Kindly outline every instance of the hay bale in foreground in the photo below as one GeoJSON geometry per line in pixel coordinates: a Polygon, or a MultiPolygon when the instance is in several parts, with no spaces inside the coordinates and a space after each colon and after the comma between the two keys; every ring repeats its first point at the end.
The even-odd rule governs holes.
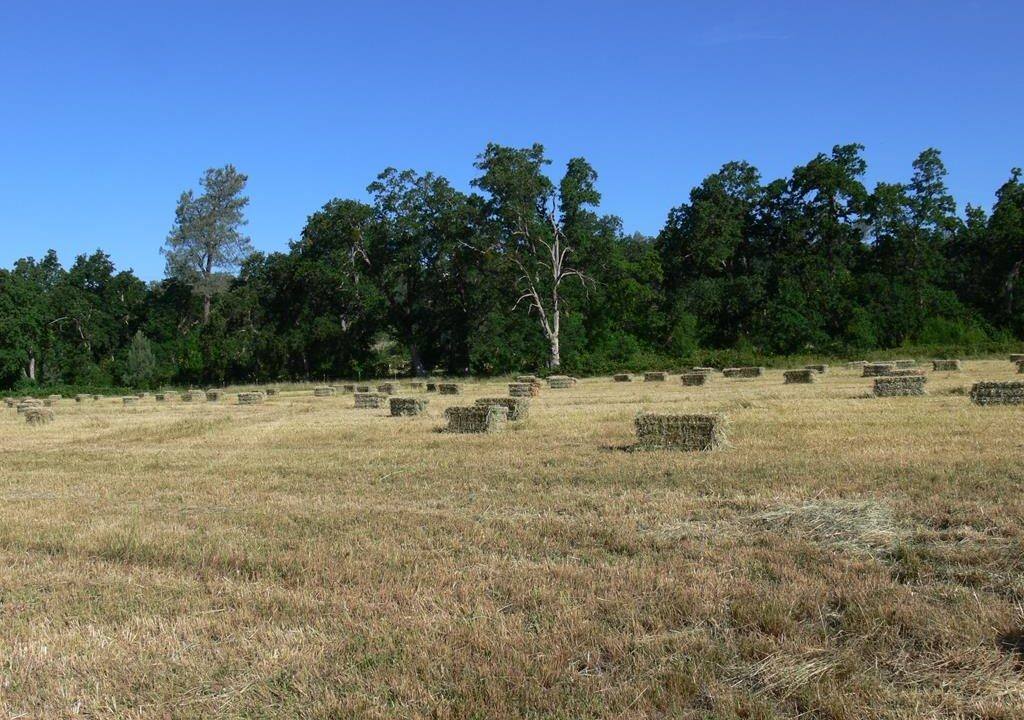
{"type": "Polygon", "coordinates": [[[635,422],[638,449],[657,449],[662,448],[689,451],[710,451],[723,445],[725,441],[725,417],[715,414],[665,414],[645,412],[637,415],[635,422]]]}
{"type": "Polygon", "coordinates": [[[970,393],[970,398],[973,403],[979,405],[1019,405],[1024,404],[1024,382],[987,382],[983,381],[973,384],[970,393]]]}
{"type": "Polygon", "coordinates": [[[133,395],[129,396],[122,396],[122,404],[126,406],[137,405],[139,398],[136,396],[133,395]]]}
{"type": "Polygon", "coordinates": [[[810,384],[816,382],[816,371],[808,368],[783,371],[784,384],[810,384]]]}
{"type": "Polygon", "coordinates": [[[804,366],[804,369],[813,371],[819,374],[823,374],[827,373],[828,369],[828,364],[809,364],[804,366]]]}
{"type": "Polygon", "coordinates": [[[506,398],[483,398],[475,400],[475,405],[480,406],[501,406],[507,408],[507,419],[510,421],[518,421],[526,418],[529,412],[530,403],[529,399],[522,397],[508,397],[506,398]]]}
{"type": "Polygon", "coordinates": [[[548,386],[552,389],[565,389],[573,387],[576,383],[576,379],[570,376],[558,375],[548,376],[548,386]]]}
{"type": "Polygon", "coordinates": [[[540,385],[532,383],[521,383],[517,382],[508,384],[508,392],[511,397],[530,397],[539,396],[540,392],[540,385]]]}
{"type": "Polygon", "coordinates": [[[38,425],[50,423],[54,420],[54,414],[51,409],[43,407],[33,407],[27,409],[24,414],[27,423],[31,425],[38,425]]]}
{"type": "Polygon", "coordinates": [[[437,383],[436,388],[437,392],[442,395],[462,395],[462,389],[461,385],[454,383],[437,383]]]}
{"type": "Polygon", "coordinates": [[[358,392],[353,394],[355,408],[364,409],[378,409],[383,407],[389,397],[381,393],[363,392],[358,392]]]}
{"type": "Polygon", "coordinates": [[[887,362],[874,362],[872,363],[864,363],[862,366],[862,377],[877,377],[884,376],[896,368],[895,363],[887,362]]]}
{"type": "Polygon", "coordinates": [[[681,384],[685,386],[699,386],[707,384],[710,377],[710,373],[698,372],[691,372],[687,373],[683,373],[680,377],[681,384]]]}
{"type": "Polygon", "coordinates": [[[428,404],[429,400],[425,399],[406,397],[392,397],[389,399],[390,413],[393,417],[404,416],[414,416],[422,414],[425,410],[428,404]]]}
{"type": "Polygon", "coordinates": [[[392,382],[388,382],[377,385],[377,392],[388,395],[393,395],[397,393],[400,389],[400,384],[392,382]]]}
{"type": "Polygon", "coordinates": [[[613,375],[613,382],[631,382],[633,377],[629,374],[622,373],[613,375]]]}
{"type": "Polygon", "coordinates": [[[879,377],[874,380],[873,393],[875,397],[887,397],[920,396],[925,395],[925,384],[928,379],[921,375],[910,375],[906,376],[893,376],[879,377]]]}
{"type": "Polygon", "coordinates": [[[335,395],[336,391],[334,387],[328,386],[316,386],[313,391],[313,395],[316,397],[330,397],[335,395]]]}
{"type": "Polygon", "coordinates": [[[932,360],[932,367],[933,371],[954,372],[962,370],[962,362],[958,359],[941,359],[941,360],[932,360]]]}
{"type": "Polygon", "coordinates": [[[265,401],[266,395],[260,391],[251,391],[247,392],[242,392],[238,393],[237,400],[237,405],[251,405],[260,404],[265,401]]]}
{"type": "Polygon", "coordinates": [[[644,382],[665,382],[667,378],[667,373],[660,371],[650,371],[644,373],[644,382]]]}
{"type": "Polygon", "coordinates": [[[723,376],[730,378],[751,378],[763,376],[764,371],[764,367],[756,366],[751,366],[747,367],[736,367],[723,369],[723,376]]]}
{"type": "Polygon", "coordinates": [[[492,433],[504,429],[508,421],[508,410],[505,406],[495,405],[488,406],[478,405],[468,407],[464,406],[449,407],[445,411],[445,417],[448,424],[444,431],[454,433],[492,433]]]}

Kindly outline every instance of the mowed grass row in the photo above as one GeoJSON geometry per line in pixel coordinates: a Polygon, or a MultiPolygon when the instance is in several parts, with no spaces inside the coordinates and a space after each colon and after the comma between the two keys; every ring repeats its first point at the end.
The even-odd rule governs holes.
{"type": "Polygon", "coordinates": [[[535,718],[648,717],[1020,717],[1024,710],[1023,409],[973,406],[963,394],[975,379],[1017,380],[1010,363],[978,360],[959,373],[930,373],[926,398],[869,399],[871,381],[836,369],[812,385],[783,385],[780,370],[752,380],[716,379],[702,387],[595,379],[533,399],[529,418],[487,437],[441,434],[443,408],[505,393],[504,382],[468,382],[463,396],[431,396],[427,416],[392,418],[383,410],[355,410],[350,395],[322,399],[294,389],[252,407],[230,403],[60,403],[54,424],[31,428],[10,409],[0,419],[0,717],[338,717],[535,718]],[[639,410],[726,413],[730,447],[714,453],[630,452],[633,418],[639,410]]]}

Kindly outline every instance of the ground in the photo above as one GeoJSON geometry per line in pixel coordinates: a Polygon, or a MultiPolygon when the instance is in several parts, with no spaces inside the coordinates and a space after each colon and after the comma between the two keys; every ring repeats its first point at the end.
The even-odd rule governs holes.
{"type": "Polygon", "coordinates": [[[392,419],[383,410],[355,410],[350,395],[314,399],[309,388],[294,387],[258,406],[215,403],[60,402],[55,423],[32,428],[10,408],[0,413],[0,718],[183,718],[775,718],[1024,717],[1024,431],[1024,407],[974,407],[964,393],[975,379],[1018,379],[1009,361],[966,361],[963,373],[929,373],[929,396],[872,400],[869,379],[835,368],[814,385],[783,385],[780,370],[754,380],[714,379],[705,387],[589,379],[568,390],[544,389],[527,418],[498,435],[475,436],[439,434],[444,407],[503,392],[503,381],[467,382],[463,397],[430,396],[428,416],[392,419]],[[730,447],[711,453],[629,452],[633,417],[641,410],[726,413],[730,447]]]}

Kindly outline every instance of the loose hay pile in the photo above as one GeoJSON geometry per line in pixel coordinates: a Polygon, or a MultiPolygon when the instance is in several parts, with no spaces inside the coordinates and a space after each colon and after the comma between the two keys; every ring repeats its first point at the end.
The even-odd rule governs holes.
{"type": "Polygon", "coordinates": [[[548,387],[554,389],[564,389],[572,387],[576,384],[576,379],[570,376],[558,375],[553,375],[548,378],[548,387]]]}
{"type": "Polygon", "coordinates": [[[237,404],[242,405],[251,405],[260,404],[265,401],[266,396],[263,392],[257,391],[252,391],[250,392],[239,392],[237,398],[237,404]]]}
{"type": "Polygon", "coordinates": [[[943,359],[939,360],[933,360],[932,365],[933,371],[944,371],[946,372],[959,371],[963,368],[960,359],[943,359]]]}
{"type": "Polygon", "coordinates": [[[644,382],[665,382],[667,378],[667,373],[659,371],[653,371],[649,372],[644,372],[644,382]]]}
{"type": "Polygon", "coordinates": [[[741,367],[727,368],[723,369],[723,376],[730,378],[750,378],[763,376],[764,371],[764,367],[741,367]]]}
{"type": "Polygon", "coordinates": [[[813,371],[819,374],[825,374],[828,370],[828,364],[809,364],[804,366],[804,369],[813,371]]]}
{"type": "Polygon", "coordinates": [[[691,372],[680,375],[680,383],[685,386],[699,386],[707,384],[710,374],[701,372],[691,372]]]}
{"type": "Polygon", "coordinates": [[[508,388],[509,395],[513,397],[530,397],[539,396],[540,392],[540,385],[532,383],[517,383],[509,383],[508,388]]]}
{"type": "Polygon", "coordinates": [[[423,414],[429,401],[424,399],[405,397],[391,397],[389,401],[391,416],[413,416],[423,414]]]}
{"type": "Polygon", "coordinates": [[[865,363],[862,366],[862,377],[877,377],[884,376],[896,368],[895,363],[887,362],[865,363]]]}
{"type": "Polygon", "coordinates": [[[817,372],[812,369],[806,368],[802,369],[788,370],[783,372],[784,380],[784,384],[806,384],[815,383],[817,372]]]}
{"type": "Polygon", "coordinates": [[[632,377],[628,374],[615,374],[613,377],[614,382],[632,382],[632,377]]]}
{"type": "Polygon", "coordinates": [[[370,393],[358,392],[353,394],[354,400],[354,407],[362,409],[376,408],[380,408],[384,407],[388,397],[381,393],[370,393]]]}
{"type": "Polygon", "coordinates": [[[313,391],[313,395],[316,397],[330,397],[335,395],[336,391],[334,387],[328,386],[316,386],[313,391]]]}
{"type": "Polygon", "coordinates": [[[1011,405],[1019,405],[1024,404],[1024,382],[977,382],[971,387],[970,398],[973,403],[980,405],[994,405],[998,404],[1011,405]]]}
{"type": "Polygon", "coordinates": [[[442,395],[462,395],[462,388],[459,384],[451,383],[437,383],[436,388],[438,393],[442,395]]]}
{"type": "Polygon", "coordinates": [[[400,389],[400,385],[397,383],[388,382],[377,385],[377,392],[388,395],[393,395],[397,393],[400,389]]]}
{"type": "Polygon", "coordinates": [[[501,406],[507,408],[507,419],[510,421],[518,421],[526,418],[529,412],[530,403],[529,399],[522,397],[510,397],[506,398],[482,398],[475,401],[475,405],[484,407],[495,406],[501,406]]]}
{"type": "Polygon", "coordinates": [[[43,407],[33,407],[27,409],[24,414],[27,423],[31,425],[38,425],[50,423],[54,420],[54,414],[51,409],[43,407]]]}
{"type": "Polygon", "coordinates": [[[722,415],[682,414],[662,414],[645,412],[638,415],[635,420],[635,427],[637,438],[636,449],[654,449],[663,448],[690,451],[709,451],[722,446],[725,441],[725,419],[722,415]]]}
{"type": "Polygon", "coordinates": [[[895,376],[879,377],[874,380],[873,394],[877,397],[925,396],[925,385],[927,378],[920,375],[909,375],[907,376],[895,376]]]}
{"type": "Polygon", "coordinates": [[[490,433],[500,431],[508,424],[508,411],[506,407],[498,405],[484,406],[478,405],[468,407],[460,406],[447,408],[444,413],[447,423],[446,432],[457,433],[490,433]]]}

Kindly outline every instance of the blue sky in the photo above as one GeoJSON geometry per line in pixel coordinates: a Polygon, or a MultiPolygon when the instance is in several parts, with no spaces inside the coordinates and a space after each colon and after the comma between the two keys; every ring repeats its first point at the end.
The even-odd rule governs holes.
{"type": "Polygon", "coordinates": [[[866,144],[870,181],[906,179],[916,153],[931,145],[942,150],[957,201],[990,206],[995,189],[1024,158],[1021,34],[1024,29],[1024,2],[885,2],[404,2],[369,4],[278,2],[6,2],[0,4],[0,265],[55,247],[65,264],[99,247],[147,280],[164,275],[159,249],[170,227],[176,198],[208,167],[232,163],[250,176],[249,234],[258,250],[279,250],[300,233],[306,217],[332,197],[365,197],[365,186],[386,166],[436,171],[467,190],[474,158],[489,141],[518,145],[541,141],[557,165],[582,154],[597,168],[604,210],[623,217],[626,229],[654,234],[694,184],[728,160],[745,159],[758,166],[766,178],[778,177],[839,142],[866,144]]]}

